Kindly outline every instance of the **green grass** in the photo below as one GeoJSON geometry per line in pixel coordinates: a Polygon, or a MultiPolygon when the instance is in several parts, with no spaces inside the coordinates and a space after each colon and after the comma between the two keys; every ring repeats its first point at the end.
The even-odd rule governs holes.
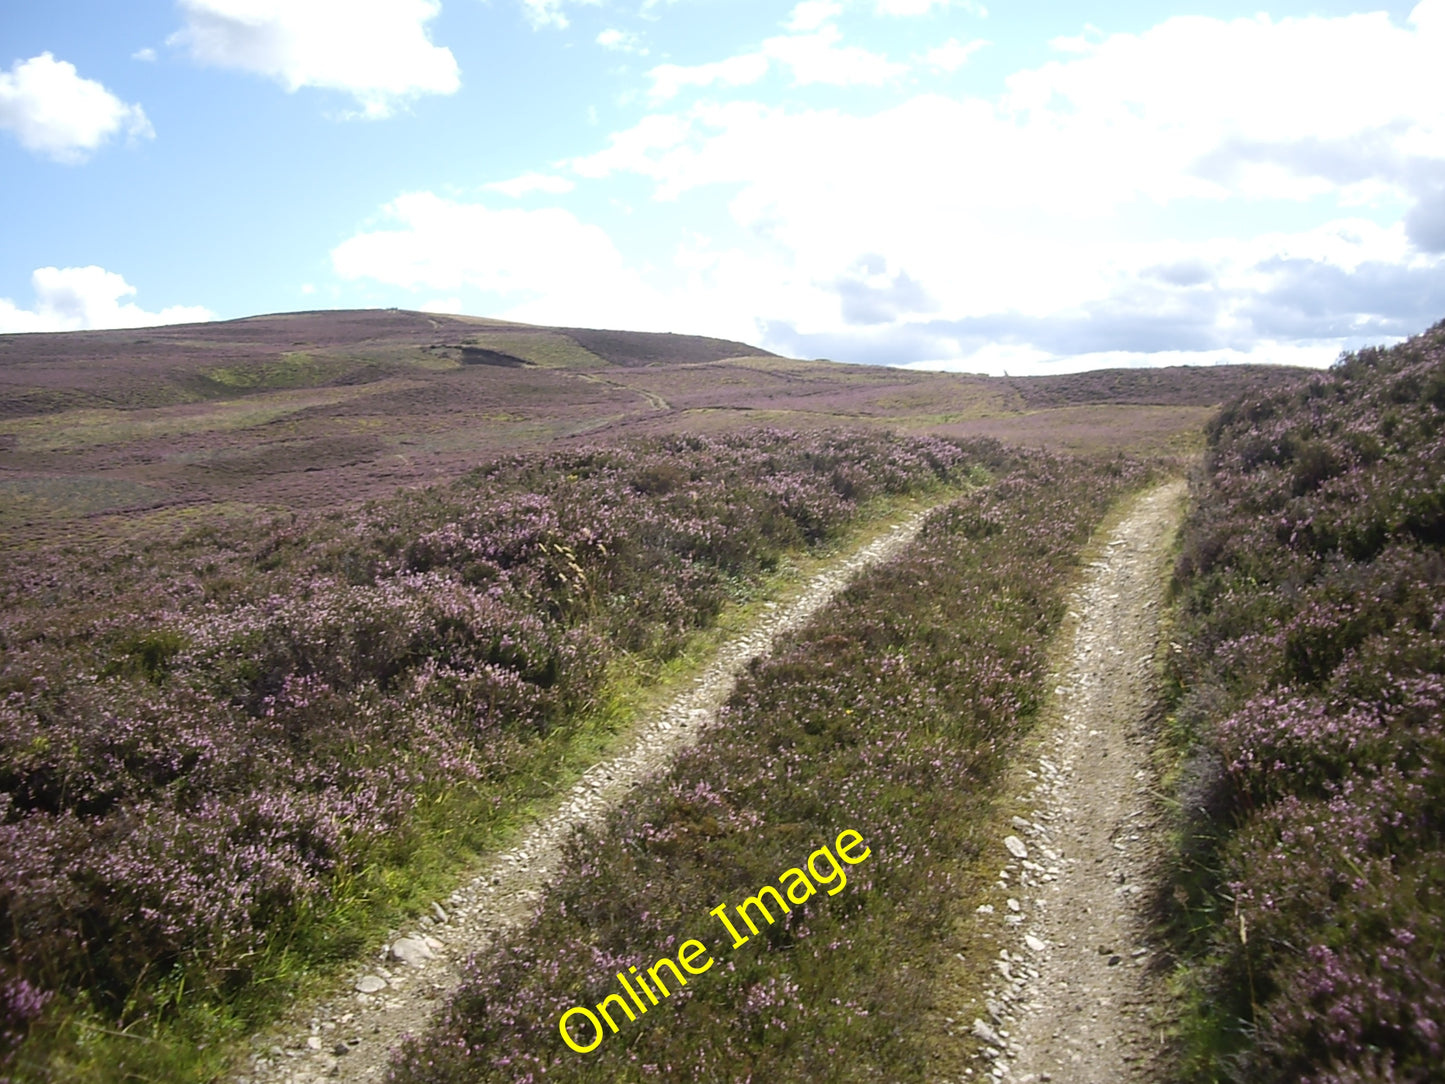
{"type": "Polygon", "coordinates": [[[607,367],[607,362],[579,344],[570,337],[560,332],[542,331],[538,332],[492,332],[468,336],[467,344],[505,353],[545,368],[574,369],[595,369],[607,367]]]}

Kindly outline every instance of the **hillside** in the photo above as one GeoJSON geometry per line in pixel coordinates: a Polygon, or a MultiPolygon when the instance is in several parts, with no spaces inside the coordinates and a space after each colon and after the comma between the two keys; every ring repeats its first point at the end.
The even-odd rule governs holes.
{"type": "MultiPolygon", "coordinates": [[[[1198,449],[1215,394],[1290,395],[1304,375],[1288,370],[1081,374],[1040,383],[785,359],[734,342],[371,311],[288,314],[198,326],[0,339],[0,847],[0,920],[12,934],[0,958],[0,1069],[28,1081],[268,1079],[349,1055],[379,1071],[390,1053],[338,1010],[341,1054],[290,1013],[408,986],[399,970],[354,973],[366,958],[454,929],[439,902],[580,786],[595,798],[617,757],[652,724],[698,739],[676,762],[680,791],[629,787],[596,815],[625,818],[690,903],[743,888],[833,823],[880,841],[857,926],[852,896],[816,924],[857,947],[852,963],[815,944],[808,998],[790,1000],[795,1045],[763,1060],[794,1078],[844,1031],[858,1073],[927,1080],[930,1060],[981,1057],[964,1036],[936,1037],[938,1019],[986,1001],[987,970],[951,970],[946,984],[919,984],[902,968],[998,944],[973,918],[993,890],[981,844],[1012,760],[1043,711],[1069,591],[1095,533],[1120,505],[1198,449]],[[701,714],[656,714],[725,658],[739,682],[701,714]],[[812,620],[772,624],[809,585],[825,585],[812,620]],[[730,776],[746,799],[713,800],[705,780],[730,776]],[[290,1024],[283,1058],[253,1035],[290,1024]],[[870,570],[861,555],[887,552],[897,561],[870,570]],[[823,1004],[831,1023],[802,1025],[823,1004]]],[[[572,946],[579,915],[618,952],[639,934],[670,936],[645,889],[654,874],[609,846],[593,881],[558,884],[568,909],[550,933],[572,946]]],[[[730,1021],[774,987],[776,960],[762,954],[693,1006],[700,1032],[654,1032],[666,1057],[705,1057],[745,1071],[760,1049],[733,1041],[730,1021]]],[[[448,983],[416,992],[402,1030],[416,1032],[452,991],[452,1025],[492,1029],[518,1056],[555,1064],[555,1031],[482,1013],[474,996],[488,974],[458,970],[472,941],[455,946],[448,983]]],[[[533,983],[515,1003],[542,1007],[579,990],[533,983]]],[[[481,1080],[468,1055],[435,1078],[413,1058],[417,1079],[481,1080]]],[[[508,904],[525,918],[541,890],[533,884],[508,904]]],[[[779,952],[808,935],[803,925],[769,938],[779,952]]]]}
{"type": "Polygon", "coordinates": [[[120,529],[133,531],[137,512],[218,509],[240,514],[297,506],[331,506],[453,477],[495,453],[628,435],[728,431],[760,423],[807,431],[844,424],[948,437],[994,437],[1010,443],[1082,451],[1188,452],[1212,407],[1250,386],[1293,380],[1298,370],[1214,368],[1133,371],[1012,380],[779,358],[745,344],[693,336],[541,327],[401,311],[364,310],[297,313],[151,329],[0,336],[0,539],[33,538],[54,531],[108,531],[107,514],[125,513],[120,529]]]}
{"type": "Polygon", "coordinates": [[[1181,610],[1172,662],[1175,737],[1180,751],[1174,880],[1162,903],[1174,923],[1187,1009],[1182,1025],[1184,1066],[1190,1081],[1438,1081],[1445,1050],[1445,846],[1445,467],[1445,323],[1390,350],[1364,350],[1295,389],[1248,395],[1226,407],[1211,429],[1206,471],[1198,484],[1175,579],[1181,610]]]}

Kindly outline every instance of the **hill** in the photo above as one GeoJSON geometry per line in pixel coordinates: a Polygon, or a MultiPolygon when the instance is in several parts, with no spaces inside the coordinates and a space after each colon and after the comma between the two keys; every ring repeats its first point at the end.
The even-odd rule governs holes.
{"type": "Polygon", "coordinates": [[[108,514],[126,513],[125,530],[134,529],[134,514],[180,508],[255,510],[339,504],[453,477],[497,453],[634,434],[727,433],[745,425],[769,424],[806,432],[845,424],[948,437],[993,437],[1012,443],[1065,450],[1179,452],[1191,450],[1210,410],[1243,389],[1297,379],[1298,371],[1265,367],[1117,371],[1013,380],[781,358],[746,344],[696,336],[547,327],[393,310],[297,312],[149,329],[0,336],[0,536],[30,537],[58,530],[105,529],[108,514]]]}

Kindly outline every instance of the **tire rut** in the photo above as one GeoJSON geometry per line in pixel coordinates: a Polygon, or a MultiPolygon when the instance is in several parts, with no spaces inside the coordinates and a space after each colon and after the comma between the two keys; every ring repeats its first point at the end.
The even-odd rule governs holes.
{"type": "Polygon", "coordinates": [[[1017,795],[1020,812],[1000,848],[1003,866],[989,902],[979,907],[981,922],[1003,921],[1005,945],[994,962],[993,984],[971,1029],[982,1045],[974,1065],[963,1069],[963,1079],[985,1076],[999,1081],[1113,1084],[1154,1080],[1161,1048],[1154,1013],[1164,1002],[1160,975],[1152,964],[1146,909],[1161,848],[1162,820],[1152,798],[1151,731],[1147,719],[1155,697],[1155,658],[1167,557],[1181,516],[1184,483],[1174,482],[1147,492],[1133,503],[1072,599],[1067,659],[1056,673],[1052,722],[1035,760],[1019,768],[1006,793],[1017,795]]]}

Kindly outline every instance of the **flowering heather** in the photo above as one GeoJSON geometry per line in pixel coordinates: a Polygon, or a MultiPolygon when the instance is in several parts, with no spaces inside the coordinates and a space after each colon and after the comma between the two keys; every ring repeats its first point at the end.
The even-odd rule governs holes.
{"type": "Polygon", "coordinates": [[[1064,614],[1063,598],[1080,549],[1111,502],[1146,480],[1144,468],[1125,460],[1108,466],[1031,454],[995,464],[1003,476],[934,514],[907,555],[862,577],[812,622],[744,675],[718,723],[669,770],[635,792],[601,832],[579,832],[528,933],[471,961],[467,979],[433,1031],[401,1051],[393,1084],[461,1084],[474,1081],[809,1080],[933,1080],[926,1034],[936,956],[954,915],[963,872],[978,855],[993,782],[1042,701],[1047,645],[1064,614]],[[708,912],[724,900],[736,904],[844,827],[860,832],[872,856],[850,871],[846,890],[796,906],[735,951],[708,912]],[[615,974],[646,965],[701,935],[716,964],[588,1055],[562,1043],[557,1021],[570,1007],[593,1005],[616,988],[615,974]]]}
{"type": "Polygon", "coordinates": [[[1437,1080],[1445,1057],[1445,559],[1445,334],[1444,324],[1393,349],[1361,351],[1296,387],[1241,399],[1224,410],[1216,424],[1177,574],[1183,650],[1174,656],[1181,735],[1188,744],[1176,892],[1186,979],[1195,992],[1183,1056],[1197,1079],[1310,1082],[1437,1080]]]}
{"type": "MultiPolygon", "coordinates": [[[[0,914],[7,936],[0,967],[5,983],[7,1044],[52,993],[122,1025],[159,1016],[178,985],[200,997],[226,1000],[245,988],[270,950],[301,951],[295,931],[361,899],[418,846],[418,815],[471,788],[505,813],[530,748],[596,709],[612,665],[624,654],[661,662],[791,550],[835,538],[869,499],[925,489],[958,478],[970,460],[954,443],[862,433],[793,434],[760,430],[722,439],[674,438],[502,459],[451,486],[404,494],[350,514],[290,515],[253,526],[203,527],[166,543],[40,549],[8,560],[0,579],[0,914]]],[[[316,958],[348,951],[331,943],[316,958]]]]}

